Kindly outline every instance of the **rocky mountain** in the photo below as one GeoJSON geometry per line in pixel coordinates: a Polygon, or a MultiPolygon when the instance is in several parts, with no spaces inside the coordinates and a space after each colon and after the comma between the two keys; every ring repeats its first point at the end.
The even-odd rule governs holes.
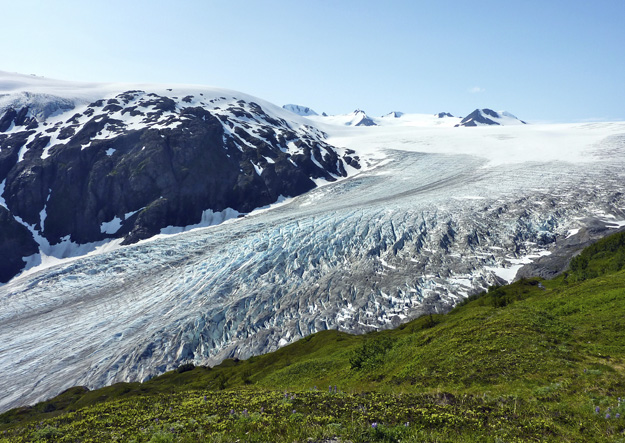
{"type": "Polygon", "coordinates": [[[296,114],[302,116],[314,116],[318,115],[315,111],[308,107],[292,104],[287,104],[282,106],[283,108],[296,114]]]}
{"type": "Polygon", "coordinates": [[[455,126],[468,126],[491,125],[504,125],[527,124],[513,115],[505,111],[501,111],[497,112],[487,108],[482,109],[476,109],[464,118],[455,126]]]}
{"type": "Polygon", "coordinates": [[[436,114],[438,118],[453,117],[455,117],[451,114],[446,112],[438,112],[440,113],[436,114]]]}
{"type": "Polygon", "coordinates": [[[164,89],[157,92],[133,90],[108,95],[85,105],[64,97],[23,92],[4,96],[0,112],[0,282],[6,282],[29,264],[38,264],[44,256],[66,257],[86,245],[94,246],[118,238],[125,244],[152,237],[168,227],[182,227],[218,221],[273,203],[284,197],[299,195],[315,187],[315,180],[333,181],[360,167],[357,158],[328,144],[324,133],[267,104],[262,106],[251,98],[228,91],[186,91],[164,89]]]}
{"type": "Polygon", "coordinates": [[[352,113],[353,117],[347,124],[353,126],[375,126],[376,124],[364,111],[357,109],[352,113]]]}

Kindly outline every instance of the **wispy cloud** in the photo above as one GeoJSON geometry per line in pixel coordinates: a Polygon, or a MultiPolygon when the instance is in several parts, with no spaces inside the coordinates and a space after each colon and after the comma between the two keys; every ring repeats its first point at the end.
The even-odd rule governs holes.
{"type": "Polygon", "coordinates": [[[485,92],[485,89],[478,86],[474,86],[467,91],[470,93],[474,93],[472,94],[479,93],[485,92]]]}

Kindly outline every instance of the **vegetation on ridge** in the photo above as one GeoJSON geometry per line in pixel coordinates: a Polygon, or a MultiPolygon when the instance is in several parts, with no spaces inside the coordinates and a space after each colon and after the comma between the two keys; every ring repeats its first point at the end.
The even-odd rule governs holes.
{"type": "Polygon", "coordinates": [[[0,442],[45,441],[65,442],[112,441],[161,442],[208,441],[355,441],[495,441],[625,441],[625,232],[601,240],[574,259],[569,270],[555,280],[526,279],[474,296],[445,315],[425,316],[392,330],[354,336],[336,331],[322,331],[272,353],[242,361],[228,360],[213,368],[185,366],[144,383],[122,383],[94,391],[74,387],[55,398],[32,407],[15,409],[0,415],[0,442]]]}

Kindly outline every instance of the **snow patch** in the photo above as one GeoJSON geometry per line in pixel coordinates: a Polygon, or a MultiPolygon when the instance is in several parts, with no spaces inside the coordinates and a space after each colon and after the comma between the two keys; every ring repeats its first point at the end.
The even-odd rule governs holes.
{"type": "Polygon", "coordinates": [[[100,227],[100,232],[104,234],[114,234],[121,228],[122,220],[116,216],[113,219],[108,222],[103,222],[100,227]]]}
{"type": "Polygon", "coordinates": [[[4,200],[3,195],[6,183],[6,177],[0,184],[0,206],[4,207],[4,208],[8,209],[5,199],[4,200]]]}
{"type": "Polygon", "coordinates": [[[567,235],[565,238],[567,239],[579,233],[580,229],[576,228],[574,229],[572,229],[568,230],[567,235]]]}

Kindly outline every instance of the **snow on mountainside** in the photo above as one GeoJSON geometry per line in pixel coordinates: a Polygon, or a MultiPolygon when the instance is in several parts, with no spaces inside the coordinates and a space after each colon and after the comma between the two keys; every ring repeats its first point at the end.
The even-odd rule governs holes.
{"type": "Polygon", "coordinates": [[[525,122],[519,119],[510,113],[505,111],[496,112],[489,109],[485,108],[475,110],[461,121],[457,126],[468,126],[491,125],[513,125],[526,124],[525,122]]]}
{"type": "Polygon", "coordinates": [[[375,126],[376,122],[371,118],[362,110],[358,109],[348,114],[313,116],[308,117],[314,121],[322,122],[326,124],[348,126],[375,126]]]}
{"type": "MultiPolygon", "coordinates": [[[[269,166],[252,155],[259,138],[270,146],[259,152],[279,165],[282,154],[293,160],[293,144],[269,143],[269,128],[286,140],[290,130],[299,138],[291,143],[336,153],[336,161],[359,157],[364,168],[342,180],[325,180],[325,184],[284,202],[281,206],[203,229],[148,240],[20,276],[0,288],[0,411],[49,397],[75,385],[97,387],[123,380],[144,380],[185,363],[215,364],[229,357],[244,358],[272,350],[319,330],[334,329],[359,333],[392,327],[428,312],[445,312],[465,297],[496,283],[511,280],[531,262],[543,276],[553,275],[585,243],[625,225],[625,122],[555,125],[485,126],[476,131],[453,128],[460,118],[413,114],[378,119],[387,123],[369,127],[348,126],[320,116],[305,118],[238,93],[210,93],[201,87],[187,94],[220,123],[211,126],[222,138],[234,133],[232,149],[219,145],[218,150],[239,159],[237,165],[255,169],[247,178],[264,177],[269,166]],[[257,103],[267,117],[250,103],[257,103]]],[[[127,109],[142,100],[156,100],[157,104],[136,106],[144,115],[130,116],[145,125],[176,126],[183,133],[204,130],[186,125],[182,92],[142,88],[146,91],[127,103],[113,90],[101,105],[90,107],[110,125],[66,155],[52,172],[74,156],[113,162],[115,146],[97,145],[118,129],[110,120],[122,120],[111,105],[127,109]],[[174,101],[174,111],[156,109],[168,100],[174,101]]],[[[47,159],[41,159],[44,149],[33,146],[24,151],[24,161],[34,161],[27,176],[32,181],[47,180],[45,164],[57,154],[51,148],[47,159]]],[[[124,206],[119,213],[103,215],[95,224],[99,232],[119,232],[132,217],[124,206]]],[[[89,101],[43,128],[72,127],[82,133],[89,101]]],[[[135,177],[123,186],[160,178],[141,174],[143,158],[128,169],[121,162],[104,175],[135,177]]],[[[24,235],[24,224],[39,232],[37,225],[12,215],[13,200],[0,201],[0,216],[14,221],[9,227],[24,235]]],[[[35,207],[34,220],[45,234],[54,218],[51,211],[35,207]]],[[[81,191],[88,195],[100,175],[95,174],[81,191]]],[[[169,152],[175,153],[176,144],[169,143],[169,152]]],[[[68,183],[61,190],[71,192],[68,183]]]]}
{"type": "Polygon", "coordinates": [[[299,105],[291,104],[285,104],[287,105],[283,105],[283,108],[301,116],[314,116],[318,115],[315,111],[307,107],[299,105]]]}
{"type": "Polygon", "coordinates": [[[309,122],[285,110],[263,101],[234,91],[186,86],[132,85],[95,85],[73,84],[0,72],[0,199],[0,229],[14,234],[0,236],[0,282],[5,282],[24,268],[91,251],[114,239],[128,244],[153,236],[173,227],[208,225],[310,190],[319,182],[334,181],[356,171],[360,167],[357,159],[325,143],[325,134],[311,126],[309,122]]]}

